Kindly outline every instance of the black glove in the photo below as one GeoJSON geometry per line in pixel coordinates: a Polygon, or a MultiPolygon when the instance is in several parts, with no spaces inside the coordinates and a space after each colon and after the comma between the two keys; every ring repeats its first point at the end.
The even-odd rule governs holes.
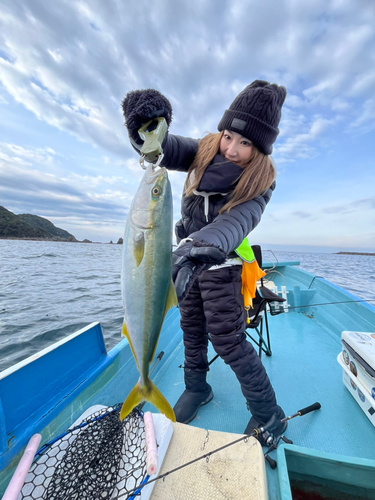
{"type": "Polygon", "coordinates": [[[209,246],[204,246],[204,244],[197,242],[188,241],[176,249],[172,255],[172,278],[175,285],[177,296],[179,300],[187,295],[194,280],[202,271],[208,269],[211,265],[223,263],[226,258],[226,254],[217,247],[209,246]]]}
{"type": "Polygon", "coordinates": [[[128,92],[122,102],[123,115],[125,119],[125,124],[128,130],[129,136],[137,145],[142,145],[143,142],[138,133],[139,128],[152,118],[164,117],[169,127],[172,119],[172,107],[168,99],[155,89],[147,89],[145,90],[137,90],[128,92]]]}

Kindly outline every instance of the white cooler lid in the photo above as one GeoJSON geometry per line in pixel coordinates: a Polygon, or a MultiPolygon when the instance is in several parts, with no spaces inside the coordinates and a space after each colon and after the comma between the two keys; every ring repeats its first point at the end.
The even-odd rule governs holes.
{"type": "Polygon", "coordinates": [[[356,353],[375,371],[375,332],[363,332],[347,331],[343,331],[341,335],[341,339],[351,346],[356,353]]]}

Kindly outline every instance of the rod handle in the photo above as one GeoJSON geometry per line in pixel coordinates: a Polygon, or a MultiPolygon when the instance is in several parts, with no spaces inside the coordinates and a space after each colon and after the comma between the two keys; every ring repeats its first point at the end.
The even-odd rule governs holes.
{"type": "Polygon", "coordinates": [[[157,473],[158,467],[158,458],[157,445],[155,436],[155,432],[152,414],[149,412],[145,412],[144,415],[145,435],[146,447],[146,462],[147,472],[149,475],[153,475],[157,473]]]}
{"type": "Polygon", "coordinates": [[[313,404],[300,410],[297,412],[299,416],[302,416],[311,412],[317,410],[321,408],[321,404],[318,402],[317,402],[313,404]]]}
{"type": "Polygon", "coordinates": [[[265,459],[269,464],[271,468],[271,469],[275,469],[277,466],[277,462],[268,455],[265,455],[265,459]]]}
{"type": "Polygon", "coordinates": [[[284,436],[281,436],[281,438],[285,443],[289,444],[293,444],[293,442],[294,441],[290,440],[284,436]]]}
{"type": "Polygon", "coordinates": [[[6,490],[2,499],[5,500],[17,500],[24,484],[25,479],[28,473],[36,452],[40,443],[42,436],[39,434],[34,434],[29,441],[22,456],[14,473],[6,490]]]}

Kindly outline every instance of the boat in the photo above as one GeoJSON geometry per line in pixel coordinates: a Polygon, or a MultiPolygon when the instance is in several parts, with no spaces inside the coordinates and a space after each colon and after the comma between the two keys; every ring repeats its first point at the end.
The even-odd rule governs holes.
{"type": "MultiPolygon", "coordinates": [[[[268,272],[265,279],[274,292],[287,300],[274,305],[280,314],[267,314],[271,343],[270,356],[262,352],[262,359],[276,392],[278,402],[290,418],[285,435],[269,452],[256,441],[259,471],[265,474],[265,492],[255,497],[251,484],[246,491],[233,490],[233,496],[218,496],[212,498],[267,498],[271,500],[285,500],[305,498],[375,499],[375,388],[372,396],[350,369],[343,356],[342,332],[355,332],[375,340],[375,306],[324,279],[301,269],[298,261],[284,261],[275,263],[264,262],[262,267],[268,272]],[[315,403],[317,410],[306,413],[299,411],[315,403]],[[367,395],[363,402],[360,393],[367,395]]],[[[125,338],[110,351],[106,351],[100,323],[93,323],[10,368],[0,373],[0,493],[4,493],[31,437],[37,433],[41,435],[40,449],[47,443],[53,443],[93,408],[117,409],[138,380],[138,372],[128,343],[125,338]]],[[[211,364],[208,379],[214,390],[214,400],[200,409],[197,416],[188,426],[174,423],[183,442],[194,441],[193,435],[217,437],[220,448],[233,441],[245,442],[243,432],[250,417],[238,383],[229,367],[218,358],[211,364]]],[[[184,354],[178,308],[173,308],[166,315],[151,371],[153,381],[173,407],[184,388],[183,371],[184,354]]],[[[241,466],[238,450],[224,465],[213,458],[220,453],[205,455],[209,448],[203,446],[195,456],[198,462],[211,464],[211,477],[217,468],[216,481],[227,479],[241,466]]],[[[201,484],[189,466],[185,467],[188,492],[184,497],[163,494],[165,498],[196,498],[191,492],[201,484]]],[[[173,473],[162,482],[172,492],[173,473]]],[[[156,409],[147,403],[144,408],[157,416],[156,409]]],[[[240,477],[249,475],[241,469],[240,477]]],[[[208,498],[202,490],[200,498],[208,498]]],[[[167,461],[168,447],[164,452],[167,461]]]]}

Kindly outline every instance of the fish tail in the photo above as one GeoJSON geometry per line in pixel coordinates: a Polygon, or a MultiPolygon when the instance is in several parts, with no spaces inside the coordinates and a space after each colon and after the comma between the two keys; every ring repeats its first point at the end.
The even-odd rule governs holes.
{"type": "Polygon", "coordinates": [[[156,386],[151,380],[147,380],[151,387],[151,391],[147,394],[146,400],[152,404],[162,413],[173,422],[176,422],[175,414],[172,408],[166,399],[156,386]]]}
{"type": "Polygon", "coordinates": [[[141,387],[139,380],[124,402],[120,414],[120,419],[123,420],[140,402],[147,401],[152,404],[162,413],[173,422],[176,422],[176,418],[173,410],[169,403],[156,386],[150,379],[148,379],[145,386],[141,387]]]}
{"type": "Polygon", "coordinates": [[[136,385],[133,388],[124,402],[121,409],[120,416],[120,420],[122,420],[139,404],[144,400],[141,389],[140,388],[140,381],[138,381],[136,385]]]}

